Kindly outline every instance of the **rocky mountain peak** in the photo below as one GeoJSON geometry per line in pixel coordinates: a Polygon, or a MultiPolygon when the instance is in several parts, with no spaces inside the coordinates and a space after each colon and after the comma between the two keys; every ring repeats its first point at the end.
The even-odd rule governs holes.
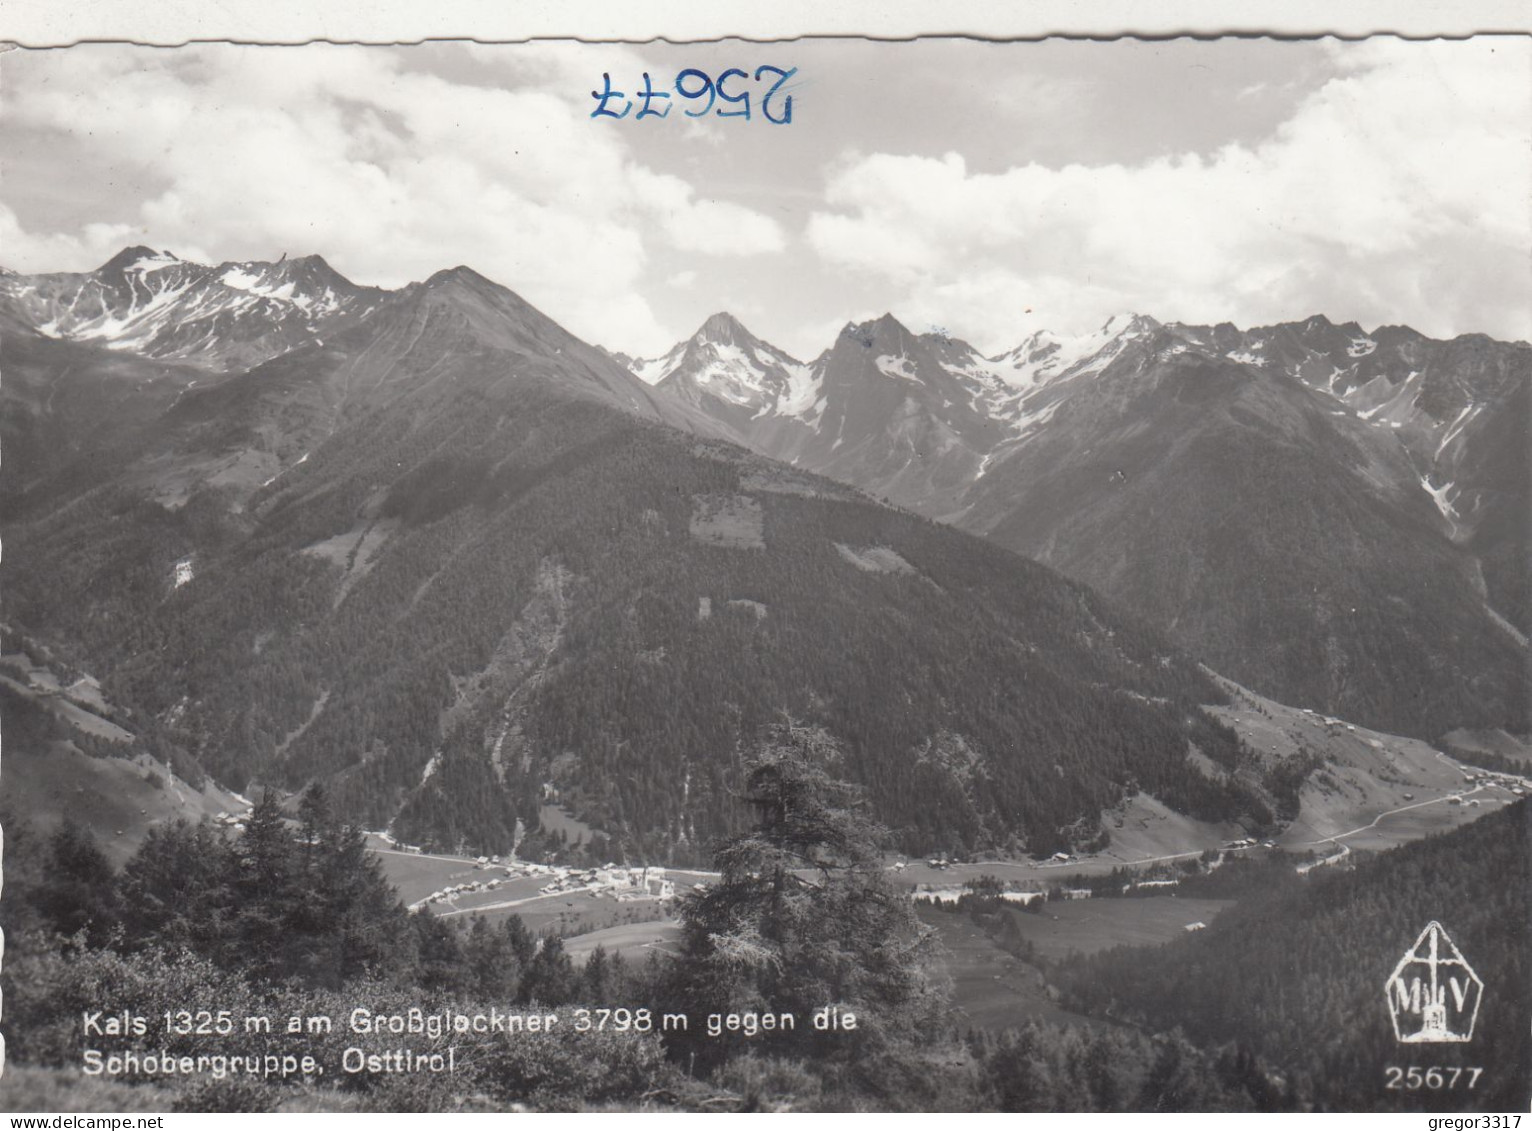
{"type": "Polygon", "coordinates": [[[754,336],[729,312],[718,312],[708,317],[693,337],[693,341],[706,341],[727,344],[756,341],[754,336]]]}
{"type": "Polygon", "coordinates": [[[119,251],[97,269],[96,274],[100,275],[113,274],[120,274],[136,268],[140,270],[151,264],[164,264],[182,262],[169,251],[157,251],[143,245],[132,245],[119,251]]]}

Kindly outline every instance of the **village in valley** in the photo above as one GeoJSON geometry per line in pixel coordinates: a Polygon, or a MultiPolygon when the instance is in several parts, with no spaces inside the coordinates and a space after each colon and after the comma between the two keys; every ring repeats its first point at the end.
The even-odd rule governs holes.
{"type": "MultiPolygon", "coordinates": [[[[1259,757],[1284,760],[1320,755],[1301,792],[1299,811],[1281,830],[1193,820],[1140,793],[1100,815],[1109,840],[1095,851],[1059,850],[1046,856],[1001,858],[950,851],[885,856],[887,878],[911,899],[922,922],[935,931],[953,981],[955,1002],[975,1024],[1009,1024],[1019,1016],[1078,1022],[1058,1006],[1039,963],[1069,961],[1120,946],[1154,947],[1209,929],[1251,884],[1350,870],[1378,852],[1464,825],[1526,796],[1532,785],[1523,748],[1501,750],[1485,735],[1436,744],[1375,731],[1311,710],[1286,706],[1239,687],[1227,707],[1209,708],[1259,757]],[[976,906],[995,908],[1008,926],[1003,938],[986,933],[963,911],[976,906]]],[[[381,830],[365,832],[367,849],[409,910],[455,921],[519,919],[538,938],[557,936],[577,968],[599,951],[635,964],[666,961],[681,951],[680,899],[717,881],[718,874],[692,867],[603,859],[586,848],[569,861],[552,852],[469,853],[430,849],[381,830]]],[[[150,781],[76,778],[68,793],[75,807],[100,812],[109,827],[122,828],[112,846],[130,844],[146,827],[181,817],[204,817],[231,839],[244,834],[257,790],[195,789],[158,764],[79,757],[86,770],[128,769],[150,781]]],[[[49,706],[64,702],[81,713],[112,711],[75,693],[90,686],[17,664],[17,684],[49,706]]],[[[585,847],[602,843],[606,834],[580,821],[556,796],[543,796],[541,832],[585,847]]],[[[14,779],[41,797],[62,787],[18,773],[14,779]]],[[[297,836],[297,793],[283,802],[297,836]]]]}
{"type": "MultiPolygon", "coordinates": [[[[1023,906],[1085,900],[1102,893],[1101,882],[1117,868],[1131,869],[1131,878],[1121,884],[1121,893],[1170,897],[1188,871],[1214,871],[1228,858],[1283,849],[1293,856],[1293,867],[1301,876],[1317,868],[1350,864],[1352,852],[1347,839],[1376,834],[1392,818],[1423,818],[1422,810],[1434,811],[1443,826],[1456,825],[1482,804],[1506,804],[1532,790],[1532,781],[1520,774],[1480,769],[1434,752],[1441,770],[1462,781],[1458,786],[1439,781],[1427,796],[1400,792],[1397,806],[1380,814],[1369,826],[1332,834],[1309,845],[1240,835],[1166,853],[1126,858],[1112,850],[1099,854],[1056,853],[1044,860],[958,860],[942,853],[928,858],[889,858],[888,873],[921,904],[954,906],[980,876],[996,877],[1001,901],[1023,906]]],[[[597,866],[523,860],[513,854],[469,856],[434,852],[400,841],[386,831],[370,831],[366,841],[410,910],[428,910],[439,916],[515,913],[572,931],[599,931],[614,920],[615,907],[628,908],[621,921],[668,919],[677,894],[703,889],[717,874],[700,870],[610,862],[597,866]]],[[[243,831],[246,813],[221,811],[212,822],[236,834],[243,831]]],[[[1422,834],[1420,829],[1399,830],[1407,840],[1422,834]]],[[[1184,930],[1201,929],[1202,921],[1183,923],[1184,930]]]]}
{"type": "MultiPolygon", "coordinates": [[[[437,903],[445,903],[463,894],[497,891],[508,881],[522,879],[546,880],[537,890],[537,896],[552,896],[569,893],[586,893],[614,898],[620,901],[673,899],[676,893],[675,882],[667,877],[666,868],[653,866],[625,867],[610,863],[597,868],[583,868],[523,861],[497,856],[478,856],[473,868],[491,873],[488,878],[461,882],[435,891],[409,906],[412,911],[437,903]]],[[[417,855],[424,854],[418,846],[395,844],[396,850],[417,855]]],[[[379,839],[393,843],[387,833],[378,833],[379,839]]]]}
{"type": "MultiPolygon", "coordinates": [[[[1241,690],[1237,704],[1221,712],[1250,747],[1283,758],[1322,748],[1328,756],[1304,788],[1301,814],[1282,831],[1253,836],[1237,824],[1191,821],[1140,795],[1102,814],[1112,838],[1096,852],[1059,851],[1045,858],[998,859],[939,852],[926,856],[888,855],[886,873],[972,969],[975,986],[995,993],[992,976],[1011,960],[990,943],[967,939],[952,912],[976,895],[1031,912],[1017,919],[1017,932],[1045,954],[1091,953],[1116,944],[1153,945],[1204,928],[1232,903],[1221,891],[1207,898],[1207,879],[1234,860],[1298,873],[1352,868],[1370,853],[1470,822],[1485,810],[1511,804],[1532,789],[1532,774],[1476,767],[1423,742],[1367,730],[1308,710],[1283,706],[1241,690]]],[[[600,864],[493,854],[471,855],[426,850],[383,830],[366,833],[368,847],[408,908],[446,918],[519,916],[534,933],[559,935],[579,964],[597,947],[642,961],[647,952],[675,953],[677,897],[706,887],[718,874],[699,869],[610,861],[600,864]]],[[[544,828],[568,829],[583,841],[598,842],[605,835],[577,821],[567,810],[551,801],[540,814],[544,828]]],[[[213,824],[239,835],[251,803],[233,794],[235,804],[213,817],[213,824]]]]}

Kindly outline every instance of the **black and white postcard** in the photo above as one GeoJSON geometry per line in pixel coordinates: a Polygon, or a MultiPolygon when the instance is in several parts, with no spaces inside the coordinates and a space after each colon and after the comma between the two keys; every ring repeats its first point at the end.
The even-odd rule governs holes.
{"type": "Polygon", "coordinates": [[[1483,1116],[1512,1131],[1532,1098],[1529,647],[1532,489],[1532,39],[1489,33],[1458,37],[965,37],[378,43],[86,42],[0,54],[0,476],[4,1110],[15,1112],[1407,1112],[1483,1116]]]}

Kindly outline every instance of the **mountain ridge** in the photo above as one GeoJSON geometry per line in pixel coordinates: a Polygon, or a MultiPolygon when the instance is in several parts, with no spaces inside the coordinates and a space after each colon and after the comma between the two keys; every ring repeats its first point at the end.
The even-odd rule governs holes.
{"type": "Polygon", "coordinates": [[[991,538],[1096,586],[1161,626],[1222,670],[1272,694],[1408,733],[1440,733],[1454,726],[1456,712],[1525,729],[1527,698],[1514,689],[1532,619],[1525,565],[1532,540],[1527,517],[1530,346],[1469,334],[1437,341],[1401,325],[1367,331],[1320,315],[1267,327],[1197,326],[1134,315],[1114,316],[1095,334],[1067,340],[1040,330],[1013,349],[986,359],[968,344],[941,334],[915,335],[887,314],[846,328],[809,368],[820,397],[813,417],[786,420],[766,404],[747,420],[724,419],[745,445],[991,538]],[[1416,710],[1386,706],[1394,693],[1371,673],[1380,656],[1362,656],[1312,603],[1288,628],[1275,607],[1242,625],[1242,604],[1297,599],[1280,578],[1297,548],[1320,567],[1312,592],[1357,595],[1357,575],[1392,579],[1359,594],[1379,625],[1390,602],[1406,602],[1412,623],[1394,643],[1442,681],[1457,667],[1477,689],[1416,710]],[[1255,560],[1240,564],[1202,520],[1230,505],[1255,560]],[[1198,501],[1176,524],[1184,542],[1166,542],[1142,523],[1144,514],[1176,514],[1176,496],[1198,501]],[[1152,498],[1130,477],[1153,466],[1174,471],[1152,498]],[[1211,582],[1226,610],[1209,618],[1196,593],[1211,582]],[[1250,513],[1289,514],[1280,533],[1248,521],[1250,513]],[[1491,677],[1470,659],[1472,635],[1484,638],[1491,677]],[[1240,474],[1262,448],[1269,484],[1240,474]],[[1312,497],[1318,519],[1291,512],[1291,500],[1312,497]],[[1218,404],[1215,430],[1193,406],[1218,404]],[[1267,655],[1250,665],[1238,663],[1238,648],[1267,655]],[[1318,682],[1297,675],[1305,663],[1323,672],[1318,682]],[[1145,579],[1162,573],[1159,593],[1148,592],[1145,579]],[[1305,473],[1304,465],[1327,468],[1322,479],[1305,473]]]}
{"type": "MultiPolygon", "coordinates": [[[[467,266],[319,310],[321,259],[203,269],[130,247],[107,278],[8,277],[0,289],[4,438],[35,464],[0,493],[16,535],[7,613],[36,638],[66,641],[168,749],[233,783],[326,781],[346,811],[439,845],[505,845],[550,795],[652,857],[689,855],[721,829],[705,813],[733,782],[734,755],[776,711],[828,729],[847,746],[850,772],[910,847],[1038,849],[1091,842],[1103,811],[1141,789],[1188,811],[1270,828],[1277,798],[1239,741],[1195,708],[1219,697],[1187,654],[1272,697],[1408,734],[1444,716],[1517,724],[1505,673],[1521,659],[1474,591],[1472,539],[1516,548],[1513,423],[1497,403],[1474,411],[1463,397],[1522,391],[1517,350],[1472,339],[1442,351],[1401,330],[1371,338],[1324,321],[1252,332],[1115,318],[1084,343],[1034,335],[1006,372],[958,338],[913,332],[891,314],[847,326],[815,361],[798,363],[728,316],[710,316],[652,383],[467,266]],[[97,298],[158,314],[194,285],[243,311],[246,365],[232,352],[203,356],[171,316],[103,340],[97,298]],[[67,305],[89,332],[72,339],[48,320],[67,305]],[[1070,582],[1015,549],[1076,575],[1070,582]]],[[[1494,562],[1484,557],[1480,588],[1498,593],[1494,562]]]]}
{"type": "Polygon", "coordinates": [[[49,338],[95,344],[161,361],[183,361],[212,372],[228,372],[255,364],[317,339],[326,327],[368,311],[385,292],[351,283],[317,255],[274,262],[234,260],[207,266],[139,245],[121,250],[92,272],[0,277],[0,299],[24,325],[49,338]]]}
{"type": "MultiPolygon", "coordinates": [[[[217,372],[187,357],[159,358],[23,329],[0,340],[9,380],[0,391],[0,421],[32,453],[54,435],[76,438],[31,480],[8,480],[7,622],[30,638],[81,657],[163,763],[199,767],[223,783],[297,789],[320,779],[344,813],[424,844],[508,848],[550,795],[645,859],[697,859],[723,826],[742,751],[780,712],[828,730],[846,747],[847,768],[909,846],[1058,848],[1098,837],[1099,814],[1128,791],[1153,790],[1171,804],[1265,828],[1275,817],[1258,779],[1210,780],[1187,750],[1238,765],[1238,742],[1193,705],[1221,695],[1189,659],[1085,589],[1034,563],[736,446],[712,417],[642,382],[509,291],[463,268],[396,290],[249,367],[217,372]],[[135,407],[125,421],[100,420],[101,403],[135,407]],[[107,450],[81,441],[108,434],[107,450]]],[[[6,293],[0,314],[19,323],[30,310],[6,293]]]]}

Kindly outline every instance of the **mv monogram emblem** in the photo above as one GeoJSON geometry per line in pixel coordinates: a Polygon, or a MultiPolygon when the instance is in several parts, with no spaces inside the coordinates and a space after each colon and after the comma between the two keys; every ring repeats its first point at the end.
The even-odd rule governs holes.
{"type": "Polygon", "coordinates": [[[1386,994],[1396,1039],[1402,1043],[1470,1042],[1483,993],[1483,983],[1440,924],[1432,920],[1397,965],[1386,984],[1386,994]]]}

